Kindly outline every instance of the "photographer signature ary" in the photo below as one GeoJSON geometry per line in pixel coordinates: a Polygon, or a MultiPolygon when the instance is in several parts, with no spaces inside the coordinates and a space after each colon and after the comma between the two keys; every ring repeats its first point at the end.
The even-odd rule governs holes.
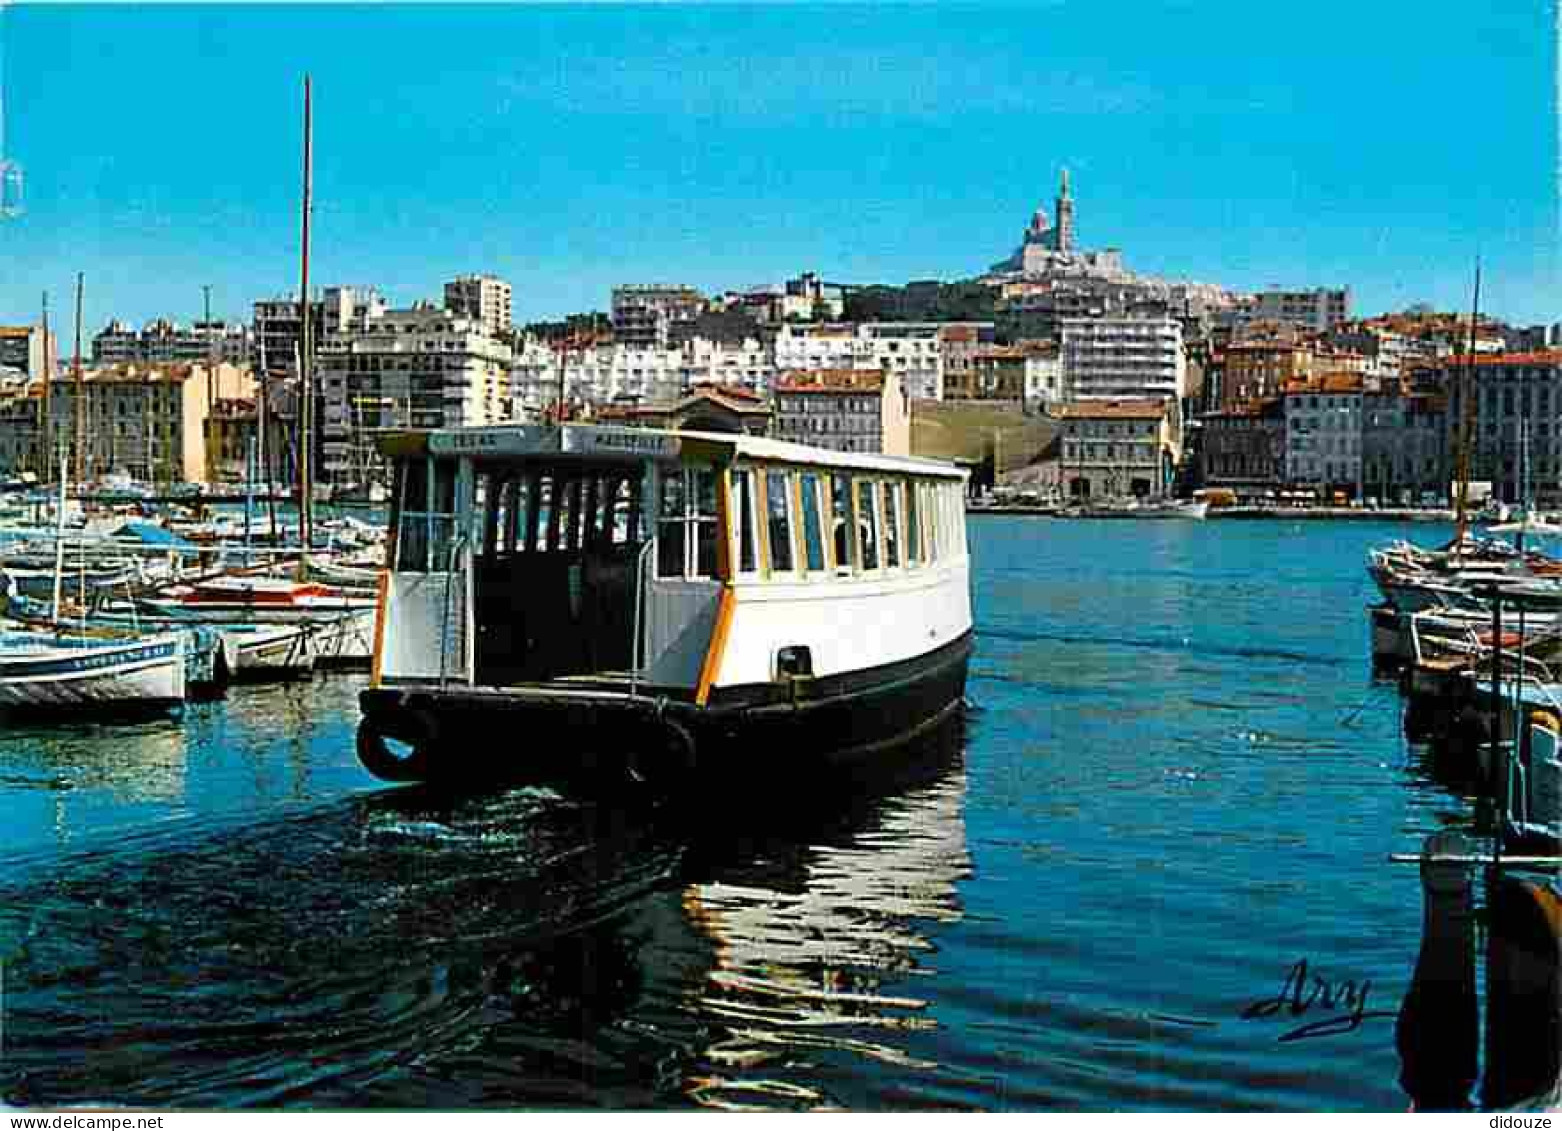
{"type": "Polygon", "coordinates": [[[1368,1019],[1397,1017],[1397,1011],[1368,1009],[1368,1000],[1372,985],[1371,979],[1331,981],[1312,971],[1306,958],[1302,958],[1291,966],[1278,992],[1272,996],[1250,1003],[1240,1014],[1241,1020],[1257,1020],[1278,1017],[1298,1019],[1310,1013],[1328,1014],[1296,1026],[1282,1033],[1277,1040],[1284,1042],[1344,1034],[1355,1031],[1368,1019]]]}

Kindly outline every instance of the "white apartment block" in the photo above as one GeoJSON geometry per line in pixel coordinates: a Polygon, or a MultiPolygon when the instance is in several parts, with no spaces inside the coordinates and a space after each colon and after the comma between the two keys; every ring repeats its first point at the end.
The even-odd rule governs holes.
{"type": "MultiPolygon", "coordinates": [[[[300,349],[303,325],[298,299],[286,296],[255,302],[253,306],[252,341],[253,357],[258,370],[274,376],[296,373],[296,362],[300,349]]],[[[323,289],[321,298],[310,303],[311,323],[311,340],[316,350],[327,338],[361,329],[387,312],[388,304],[376,288],[362,285],[334,285],[323,289]]]]}
{"type": "Polygon", "coordinates": [[[1064,319],[1062,326],[1061,355],[1061,378],[1074,400],[1178,400],[1187,394],[1187,374],[1180,322],[1170,317],[1119,317],[1092,319],[1064,319]]]}
{"type": "Polygon", "coordinates": [[[1349,287],[1335,289],[1323,288],[1296,291],[1272,288],[1255,296],[1253,311],[1255,317],[1262,320],[1277,321],[1324,332],[1350,318],[1351,297],[1349,287]]]}
{"type": "Polygon", "coordinates": [[[783,325],[778,328],[774,346],[776,370],[836,370],[887,371],[896,374],[906,395],[914,399],[944,399],[945,362],[941,331],[946,323],[890,323],[783,325]]]}
{"type": "Polygon", "coordinates": [[[321,393],[324,471],[331,478],[353,477],[367,458],[368,438],[376,430],[392,428],[433,428],[500,423],[516,418],[511,376],[512,352],[509,346],[486,332],[481,324],[426,303],[408,309],[386,310],[359,329],[328,335],[315,355],[321,393]]]}
{"type": "Polygon", "coordinates": [[[510,332],[513,324],[512,303],[512,286],[507,282],[492,275],[469,275],[460,277],[444,284],[444,307],[455,315],[477,322],[493,337],[510,332]]]}
{"type": "Polygon", "coordinates": [[[1024,400],[1027,405],[1058,404],[1071,399],[1064,377],[1061,353],[1055,344],[1050,342],[1028,342],[1020,344],[1024,354],[1024,400]]]}
{"type": "Polygon", "coordinates": [[[649,404],[671,404],[698,384],[740,386],[762,394],[770,389],[776,370],[770,350],[756,338],[728,344],[695,337],[678,348],[638,348],[619,343],[563,349],[529,338],[516,354],[513,371],[516,397],[528,413],[542,413],[559,398],[559,364],[565,368],[565,398],[572,403],[606,404],[627,401],[649,404]]]}

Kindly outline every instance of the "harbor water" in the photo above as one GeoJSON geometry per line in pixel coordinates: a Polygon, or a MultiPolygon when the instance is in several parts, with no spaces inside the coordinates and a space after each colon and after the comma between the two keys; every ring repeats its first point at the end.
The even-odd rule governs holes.
{"type": "MultiPolygon", "coordinates": [[[[357,767],[353,746],[358,675],[236,690],[173,721],[7,728],[0,736],[1,1103],[205,1107],[975,1109],[1406,1109],[1393,1026],[1421,941],[1421,891],[1415,869],[1388,863],[1435,830],[1468,826],[1473,808],[1404,738],[1397,690],[1370,677],[1365,549],[1400,535],[1431,545],[1444,528],[1376,523],[1066,521],[988,516],[970,521],[978,641],[965,722],[903,754],[894,774],[808,781],[782,806],[766,791],[693,819],[650,806],[589,804],[530,789],[446,795],[382,786],[357,767]],[[1306,997],[1286,996],[1304,960],[1306,997]]],[[[494,735],[493,757],[526,757],[527,735],[494,735]]]]}

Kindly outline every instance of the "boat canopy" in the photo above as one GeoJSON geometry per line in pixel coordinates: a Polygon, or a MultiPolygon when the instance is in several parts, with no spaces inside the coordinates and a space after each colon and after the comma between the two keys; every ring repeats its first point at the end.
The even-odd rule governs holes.
{"type": "Polygon", "coordinates": [[[920,458],[838,451],[747,434],[676,431],[569,423],[561,428],[553,425],[493,425],[434,430],[412,430],[387,433],[379,439],[380,450],[387,456],[404,458],[418,456],[492,458],[579,457],[598,461],[618,459],[635,462],[651,459],[673,462],[690,459],[726,465],[738,458],[936,477],[963,480],[968,472],[948,462],[920,458]]]}

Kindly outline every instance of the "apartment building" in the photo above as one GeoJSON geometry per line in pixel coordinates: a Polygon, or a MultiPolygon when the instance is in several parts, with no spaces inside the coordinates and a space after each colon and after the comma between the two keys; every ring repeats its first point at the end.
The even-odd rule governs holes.
{"type": "Polygon", "coordinates": [[[321,403],[321,439],[324,476],[328,478],[357,481],[367,464],[375,460],[368,440],[376,430],[391,428],[435,428],[498,423],[517,417],[511,380],[512,350],[508,344],[491,336],[483,325],[425,302],[407,309],[387,310],[344,332],[328,335],[315,356],[321,403]]]}
{"type": "Polygon", "coordinates": [[[1062,380],[1067,384],[1072,400],[1113,400],[1126,401],[1160,399],[1178,402],[1186,393],[1186,367],[1180,322],[1169,317],[1070,319],[1063,321],[1061,347],[1062,380]]]}
{"type": "Polygon", "coordinates": [[[1202,417],[1201,441],[1202,477],[1206,485],[1229,488],[1242,497],[1261,498],[1280,489],[1285,482],[1286,466],[1285,401],[1280,396],[1263,401],[1208,413],[1202,417]]]}
{"type": "Polygon", "coordinates": [[[50,387],[50,428],[56,442],[65,446],[71,475],[78,466],[88,480],[119,471],[146,482],[203,482],[214,478],[206,444],[207,420],[213,404],[224,399],[254,398],[255,378],[248,368],[222,363],[209,367],[204,363],[132,363],[85,370],[79,385],[69,374],[57,377],[50,387]],[[82,406],[78,425],[78,395],[82,406]]]}
{"type": "Polygon", "coordinates": [[[1358,373],[1330,373],[1289,384],[1283,391],[1286,432],[1286,479],[1292,486],[1311,486],[1326,498],[1361,498],[1363,477],[1362,448],[1363,383],[1358,373]]]}
{"type": "Polygon", "coordinates": [[[42,382],[10,382],[0,387],[0,472],[15,474],[30,470],[43,478],[45,472],[41,430],[42,382]]]}
{"type": "Polygon", "coordinates": [[[788,371],[778,375],[774,393],[776,438],[843,451],[909,455],[911,430],[909,401],[896,373],[848,369],[788,371]]]}
{"type": "Polygon", "coordinates": [[[1470,396],[1468,411],[1471,479],[1491,482],[1494,495],[1507,502],[1521,501],[1526,489],[1522,457],[1527,453],[1529,487],[1541,507],[1562,507],[1562,349],[1521,353],[1458,355],[1442,359],[1427,375],[1434,387],[1446,391],[1447,405],[1443,429],[1451,479],[1466,411],[1466,396],[1470,396]]]}
{"type": "Polygon", "coordinates": [[[42,325],[21,325],[17,326],[0,326],[0,376],[17,377],[40,380],[50,371],[58,358],[57,337],[51,329],[46,338],[42,325]]]}
{"type": "Polygon", "coordinates": [[[513,329],[512,288],[508,282],[491,275],[465,275],[444,284],[444,307],[456,315],[478,324],[490,335],[496,337],[509,334],[513,329]]]}
{"type": "Polygon", "coordinates": [[[1256,401],[1280,396],[1286,386],[1309,379],[1314,373],[1314,353],[1312,347],[1290,336],[1234,340],[1223,351],[1223,365],[1219,404],[1222,409],[1232,409],[1256,401]]]}
{"type": "Polygon", "coordinates": [[[1152,498],[1165,496],[1180,455],[1172,404],[1157,398],[1129,400],[1079,400],[1058,407],[1063,434],[1059,474],[1065,496],[1077,500],[1095,499],[1152,498]]]}
{"type": "Polygon", "coordinates": [[[1311,330],[1326,331],[1350,319],[1351,295],[1350,287],[1336,288],[1316,288],[1309,290],[1290,290],[1279,288],[1271,288],[1254,296],[1253,313],[1259,319],[1275,321],[1311,330]]]}
{"type": "Polygon", "coordinates": [[[1367,389],[1362,397],[1362,490],[1365,497],[1378,499],[1383,504],[1410,505],[1430,498],[1445,503],[1452,474],[1449,456],[1445,398],[1441,395],[1407,391],[1396,382],[1377,390],[1367,389]]]}
{"type": "Polygon", "coordinates": [[[613,287],[611,301],[611,318],[615,340],[626,345],[639,348],[667,347],[671,341],[671,328],[674,323],[694,318],[706,308],[706,300],[698,290],[682,284],[635,284],[613,287]]]}
{"type": "MultiPolygon", "coordinates": [[[[255,302],[253,306],[252,340],[256,369],[273,378],[296,375],[302,340],[303,318],[298,300],[288,295],[255,302]]],[[[360,285],[335,285],[323,289],[322,298],[309,303],[311,341],[317,349],[326,338],[363,328],[386,312],[388,303],[375,287],[360,285]]]]}

